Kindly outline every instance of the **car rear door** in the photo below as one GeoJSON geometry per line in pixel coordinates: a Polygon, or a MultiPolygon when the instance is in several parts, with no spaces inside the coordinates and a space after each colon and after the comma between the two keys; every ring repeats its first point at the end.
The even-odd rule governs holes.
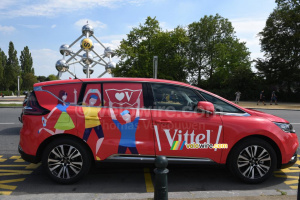
{"type": "Polygon", "coordinates": [[[103,88],[104,106],[101,112],[101,121],[105,137],[104,141],[105,151],[104,155],[101,156],[105,158],[112,155],[126,155],[137,156],[144,155],[153,156],[155,155],[154,146],[154,135],[151,117],[151,112],[149,109],[145,109],[144,104],[144,96],[146,95],[142,88],[143,88],[142,83],[117,82],[111,82],[109,83],[103,83],[103,88]]]}

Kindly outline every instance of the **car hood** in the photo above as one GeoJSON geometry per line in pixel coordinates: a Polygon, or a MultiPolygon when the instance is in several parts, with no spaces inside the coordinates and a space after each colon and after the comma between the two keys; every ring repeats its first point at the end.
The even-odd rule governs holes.
{"type": "Polygon", "coordinates": [[[247,109],[247,110],[249,114],[258,116],[269,120],[273,122],[288,123],[289,123],[288,121],[284,119],[277,116],[265,113],[260,111],[249,109],[247,109]]]}

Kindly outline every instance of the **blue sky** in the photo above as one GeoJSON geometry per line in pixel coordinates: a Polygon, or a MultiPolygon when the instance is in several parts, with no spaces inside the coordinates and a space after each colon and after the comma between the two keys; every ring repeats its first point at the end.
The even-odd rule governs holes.
{"type": "MultiPolygon", "coordinates": [[[[63,57],[59,52],[59,47],[63,44],[70,44],[81,35],[81,28],[88,21],[94,28],[94,35],[106,46],[110,46],[114,49],[118,47],[119,43],[133,27],[137,27],[141,23],[143,24],[147,16],[155,17],[160,23],[161,27],[165,30],[170,30],[179,25],[184,27],[193,22],[198,21],[205,15],[214,15],[217,13],[231,21],[235,29],[237,37],[242,41],[245,41],[247,46],[250,50],[252,59],[264,56],[260,51],[259,39],[256,34],[261,31],[265,25],[266,19],[276,6],[275,0],[1,0],[0,5],[0,47],[7,55],[9,42],[12,41],[19,55],[25,46],[28,46],[32,54],[34,66],[36,75],[42,75],[57,74],[55,67],[55,62],[63,57]]],[[[78,77],[85,77],[80,64],[70,65],[70,71],[75,72],[78,77]]],[[[96,64],[94,73],[90,77],[96,77],[104,71],[104,67],[96,64]]],[[[104,52],[100,45],[95,44],[95,50],[101,54],[104,52]]],[[[79,50],[79,42],[72,48],[74,52],[79,50]]],[[[66,79],[70,77],[69,73],[64,73],[61,78],[66,79]]],[[[114,58],[113,61],[117,62],[119,58],[114,58]]]]}

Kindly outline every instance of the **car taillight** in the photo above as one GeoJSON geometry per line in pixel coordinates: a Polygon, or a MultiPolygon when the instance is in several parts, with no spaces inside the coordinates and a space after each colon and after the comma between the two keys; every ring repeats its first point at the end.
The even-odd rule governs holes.
{"type": "Polygon", "coordinates": [[[49,113],[50,111],[44,108],[39,105],[35,95],[34,92],[31,92],[30,96],[29,96],[25,107],[24,108],[23,114],[26,115],[44,115],[49,113]]]}

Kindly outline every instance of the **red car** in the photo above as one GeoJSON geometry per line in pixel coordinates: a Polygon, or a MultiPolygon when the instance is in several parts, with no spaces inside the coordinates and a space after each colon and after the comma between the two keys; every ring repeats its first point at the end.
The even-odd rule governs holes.
{"type": "Polygon", "coordinates": [[[298,138],[291,124],[284,119],[258,111],[246,109],[216,95],[196,87],[179,82],[155,79],[137,78],[102,78],[100,79],[87,79],[65,80],[38,83],[34,84],[34,91],[30,94],[27,105],[24,109],[23,126],[20,132],[19,152],[24,160],[35,163],[42,161],[43,166],[48,175],[54,180],[61,183],[72,183],[80,179],[87,174],[93,162],[120,161],[153,162],[156,156],[163,155],[167,157],[169,162],[180,162],[214,163],[228,166],[232,173],[246,183],[258,183],[267,179],[276,168],[284,168],[293,165],[297,159],[298,138]]]}

